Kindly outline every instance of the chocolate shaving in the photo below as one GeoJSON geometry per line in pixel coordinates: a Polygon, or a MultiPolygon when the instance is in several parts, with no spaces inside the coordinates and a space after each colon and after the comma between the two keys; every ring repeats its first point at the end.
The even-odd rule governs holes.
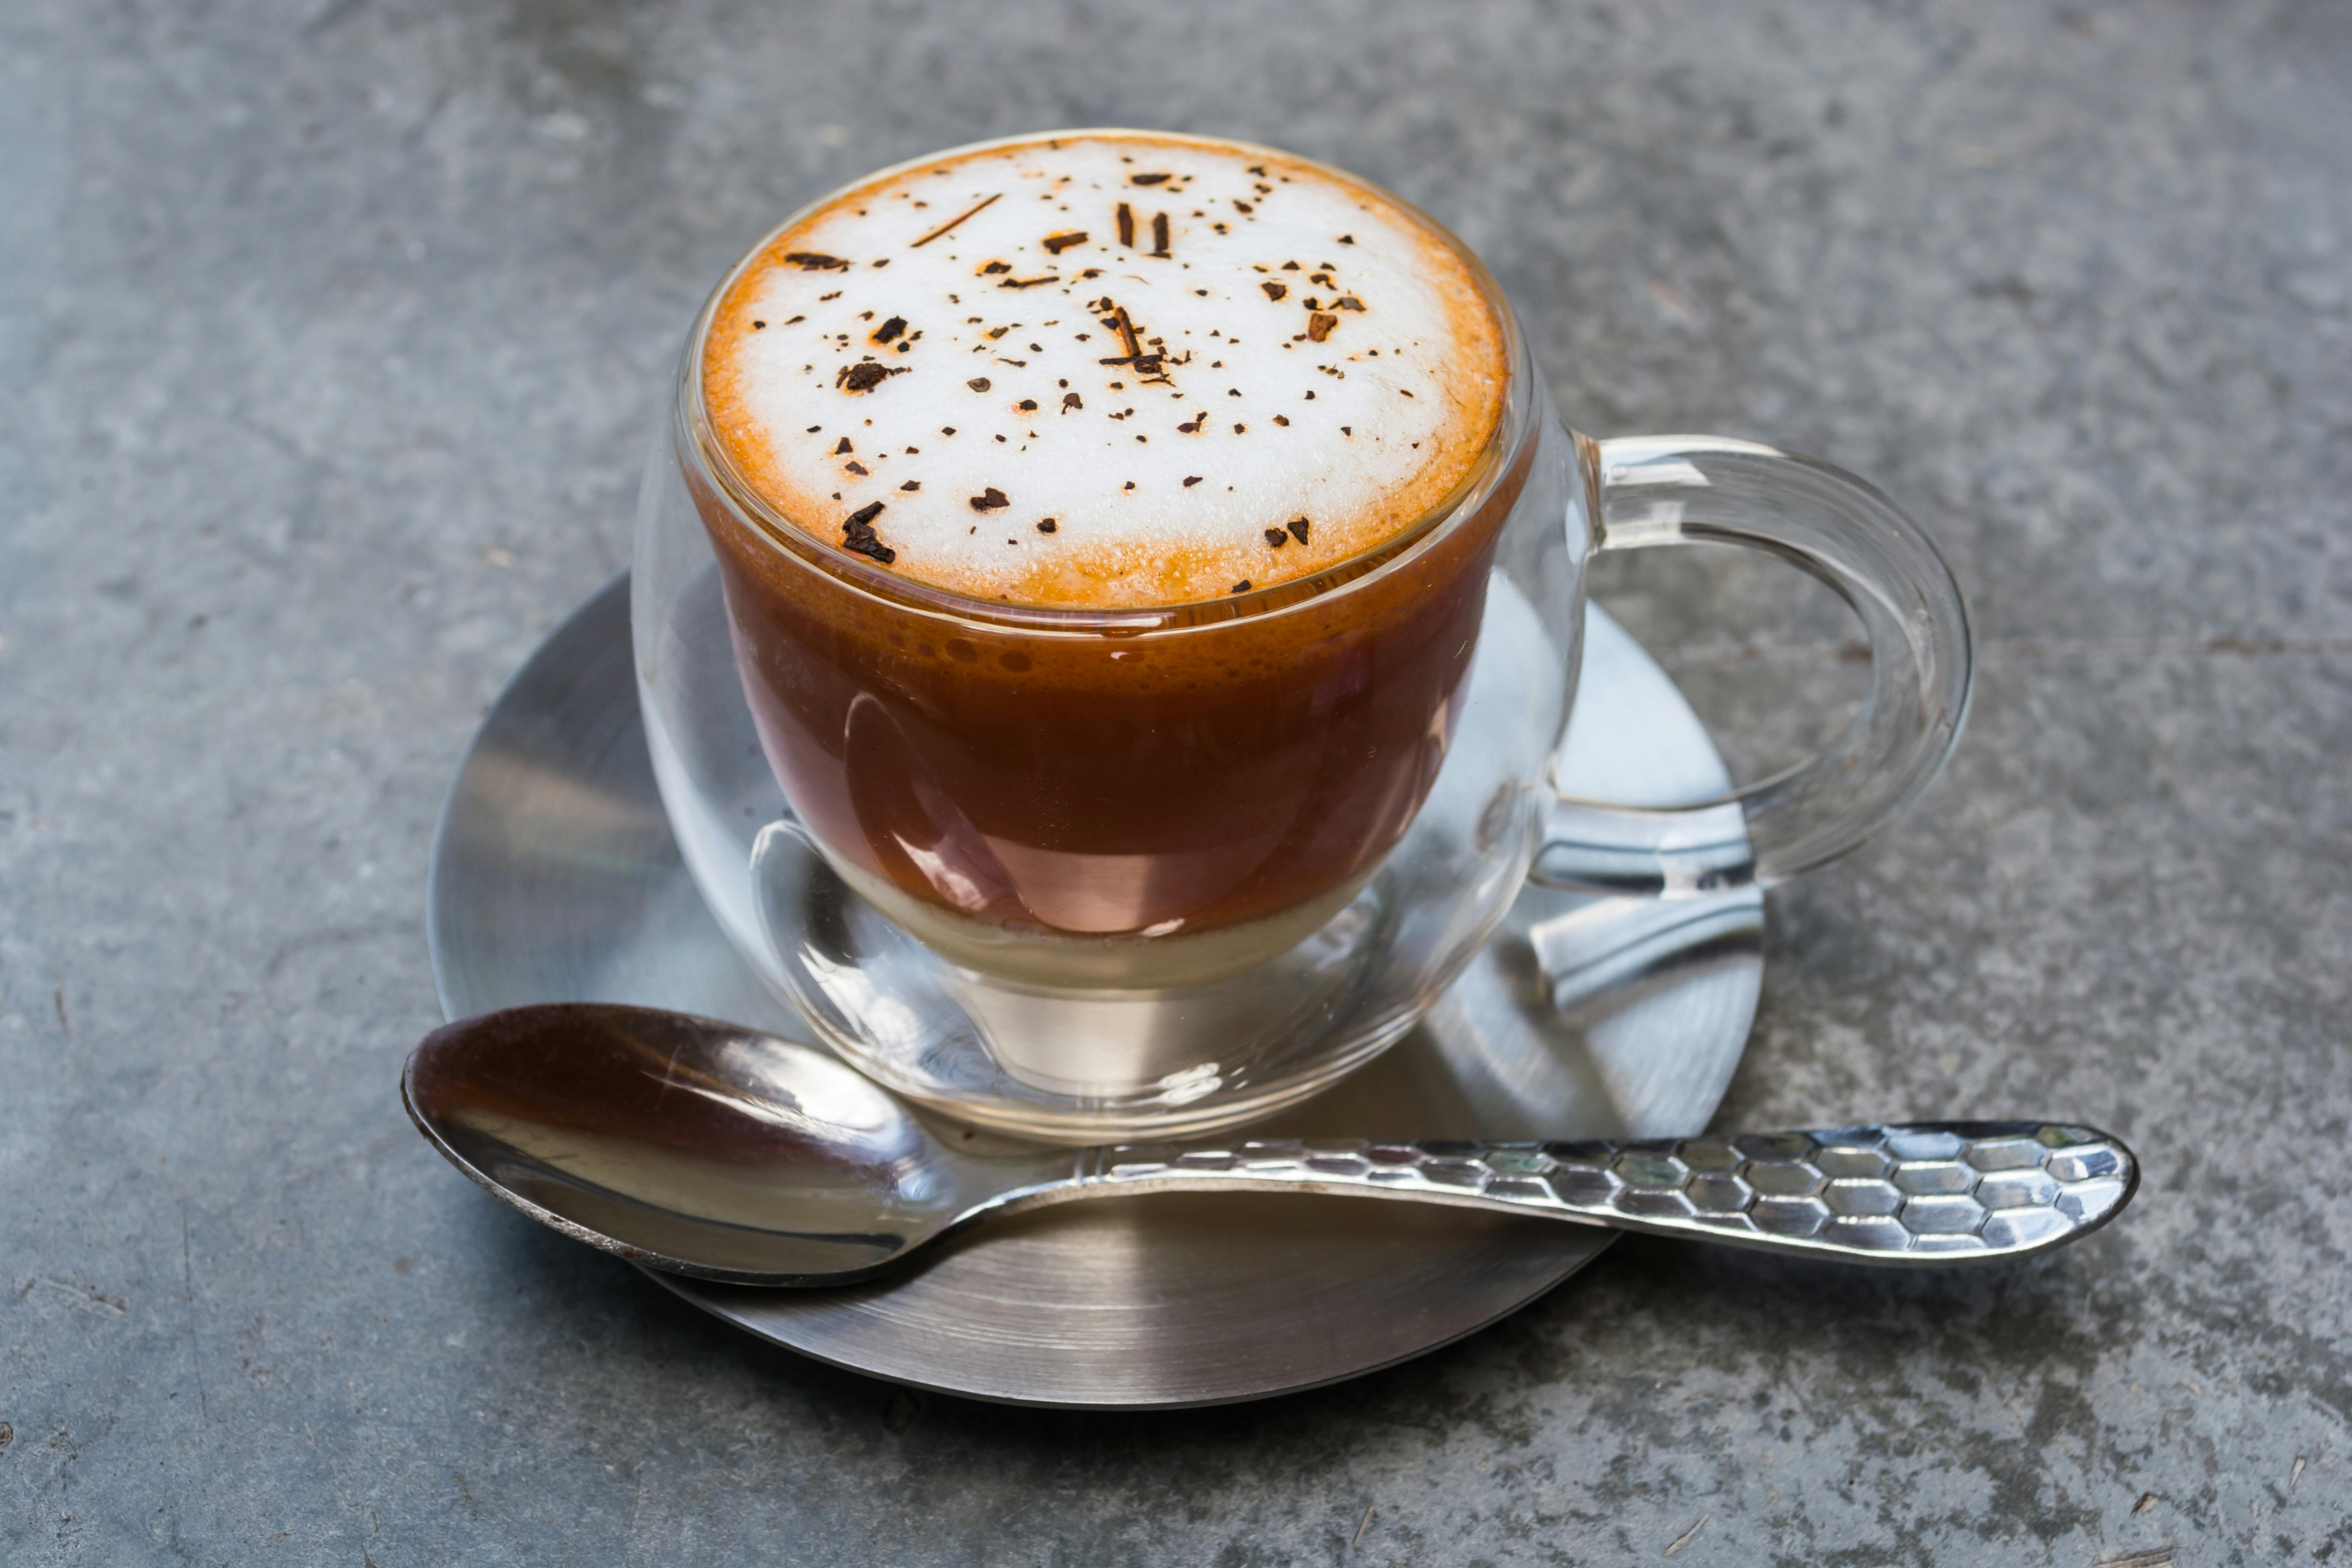
{"type": "Polygon", "coordinates": [[[1182,482],[1183,488],[1189,488],[1202,482],[1202,476],[1193,476],[1183,479],[1182,482]]]}
{"type": "Polygon", "coordinates": [[[983,265],[978,275],[986,276],[1010,272],[1012,268],[1010,264],[1000,260],[992,260],[983,265]]]}
{"type": "Polygon", "coordinates": [[[1282,548],[1288,541],[1288,536],[1282,528],[1269,528],[1264,530],[1264,535],[1268,545],[1274,548],[1282,548]]]}
{"type": "Polygon", "coordinates": [[[1065,394],[1061,405],[1065,410],[1082,409],[1083,405],[1080,395],[1075,392],[1065,394]]]}
{"type": "Polygon", "coordinates": [[[1252,204],[1234,198],[1234,205],[1236,210],[1245,215],[1251,214],[1254,210],[1252,204]]]}
{"type": "Polygon", "coordinates": [[[1286,427],[1290,423],[1286,416],[1279,415],[1272,416],[1273,422],[1278,426],[1286,427]]]}
{"type": "Polygon", "coordinates": [[[1357,242],[1352,235],[1343,235],[1339,237],[1339,243],[1348,245],[1353,245],[1357,242]]]}
{"type": "Polygon", "coordinates": [[[1288,525],[1288,531],[1303,546],[1308,542],[1310,524],[1307,517],[1301,516],[1293,520],[1288,525]]]}
{"type": "Polygon", "coordinates": [[[852,262],[820,253],[797,251],[785,254],[783,260],[804,270],[847,270],[852,266],[852,262]]]}
{"type": "Polygon", "coordinates": [[[1113,310],[1114,321],[1110,323],[1119,333],[1127,355],[1131,359],[1141,359],[1142,348],[1125,306],[1114,306],[1113,310]]]}
{"type": "Polygon", "coordinates": [[[1006,279],[1000,281],[998,287],[1018,289],[1046,284],[1057,283],[1061,280],[1057,275],[1046,275],[1026,279],[1006,279]]]}
{"type": "Polygon", "coordinates": [[[1361,312],[1366,309],[1360,300],[1351,296],[1345,296],[1332,301],[1332,309],[1361,312]]]}
{"type": "Polygon", "coordinates": [[[1019,402],[1016,406],[1019,410],[1026,412],[1034,412],[1039,406],[1034,400],[1025,399],[1019,402]]]}
{"type": "Polygon", "coordinates": [[[1042,243],[1050,253],[1058,256],[1063,250],[1087,241],[1089,237],[1084,230],[1059,234],[1047,237],[1042,243]]]}
{"type": "Polygon", "coordinates": [[[836,377],[836,386],[852,393],[866,393],[891,375],[907,373],[903,368],[887,367],[871,360],[852,365],[843,366],[836,377]]]}
{"type": "Polygon", "coordinates": [[[1037,532],[1050,534],[1057,531],[1057,520],[1051,518],[1047,518],[1040,521],[1036,525],[1037,532]]]}
{"type": "Polygon", "coordinates": [[[1278,301],[1286,297],[1287,292],[1287,286],[1278,281],[1267,280],[1259,285],[1270,300],[1278,301]]]}
{"type": "Polygon", "coordinates": [[[838,444],[835,449],[835,455],[842,455],[850,453],[854,450],[850,438],[845,436],[841,437],[838,444]]]}
{"type": "Polygon", "coordinates": [[[902,491],[917,491],[920,489],[919,481],[910,480],[902,484],[899,488],[902,491]]]}
{"type": "Polygon", "coordinates": [[[911,247],[919,247],[949,232],[1000,198],[1000,193],[990,195],[970,209],[933,229],[913,242],[911,247]]]}
{"type": "Polygon", "coordinates": [[[767,322],[762,320],[754,320],[751,324],[755,331],[766,329],[767,322]]]}
{"type": "Polygon", "coordinates": [[[1165,213],[1154,215],[1152,225],[1154,249],[1150,254],[1156,257],[1167,257],[1171,255],[1170,245],[1170,223],[1165,213]]]}
{"type": "Polygon", "coordinates": [[[967,383],[968,387],[976,392],[984,393],[990,390],[992,384],[989,378],[985,377],[971,378],[967,383]]]}
{"type": "Polygon", "coordinates": [[[1328,313],[1319,311],[1310,314],[1307,335],[1314,342],[1320,342],[1326,340],[1331,331],[1338,323],[1338,318],[1328,313]]]}
{"type": "Polygon", "coordinates": [[[1235,584],[1230,591],[1234,594],[1239,594],[1250,591],[1252,587],[1251,582],[1245,579],[1235,584]]]}
{"type": "Polygon", "coordinates": [[[983,512],[1010,506],[1009,500],[1001,489],[989,486],[981,495],[969,498],[969,503],[974,510],[983,512]]]}
{"type": "Polygon", "coordinates": [[[896,552],[881,542],[872,526],[873,520],[884,510],[884,503],[877,501],[870,503],[849,515],[844,521],[845,547],[847,551],[866,555],[885,565],[895,562],[896,552]]]}
{"type": "Polygon", "coordinates": [[[1164,183],[1171,177],[1168,173],[1145,173],[1130,175],[1131,183],[1138,185],[1155,185],[1164,183]]]}
{"type": "Polygon", "coordinates": [[[845,466],[847,471],[860,476],[867,476],[870,471],[863,465],[856,461],[853,460],[845,466]]]}
{"type": "Polygon", "coordinates": [[[871,341],[879,343],[887,343],[896,339],[906,331],[907,323],[903,317],[894,316],[886,321],[871,336],[871,341]]]}
{"type": "Polygon", "coordinates": [[[1119,203],[1117,208],[1116,217],[1119,243],[1122,247],[1133,247],[1135,235],[1135,227],[1132,211],[1127,203],[1119,203]]]}

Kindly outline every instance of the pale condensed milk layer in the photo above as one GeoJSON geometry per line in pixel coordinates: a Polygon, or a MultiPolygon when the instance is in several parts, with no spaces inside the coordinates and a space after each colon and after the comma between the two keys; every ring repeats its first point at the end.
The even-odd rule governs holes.
{"type": "Polygon", "coordinates": [[[749,487],[809,535],[916,581],[967,595],[1034,605],[1121,607],[1192,603],[1306,577],[1374,547],[1427,515],[1473,472],[1502,418],[1508,374],[1505,335],[1474,265],[1444,233],[1371,185],[1260,149],[1138,133],[1087,132],[987,147],[878,176],[801,218],[748,261],[713,311],[702,353],[702,395],[716,438],[749,487]]]}

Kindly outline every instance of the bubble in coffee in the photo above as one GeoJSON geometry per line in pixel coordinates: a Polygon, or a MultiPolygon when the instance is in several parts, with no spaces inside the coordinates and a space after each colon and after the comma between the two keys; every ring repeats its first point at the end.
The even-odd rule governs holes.
{"type": "Polygon", "coordinates": [[[703,348],[702,391],[714,435],[745,485],[800,530],[906,579],[971,596],[1039,605],[1127,607],[1196,602],[1305,578],[1372,548],[1431,513],[1471,475],[1501,420],[1508,371],[1503,331],[1470,262],[1446,236],[1390,196],[1331,170],[1230,144],[1102,132],[988,147],[888,172],[818,207],[773,237],[740,268],[716,308],[703,348]]]}

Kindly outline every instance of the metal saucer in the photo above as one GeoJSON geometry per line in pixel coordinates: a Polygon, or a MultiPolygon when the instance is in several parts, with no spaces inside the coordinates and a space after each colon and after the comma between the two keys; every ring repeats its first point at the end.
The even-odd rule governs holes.
{"type": "MultiPolygon", "coordinates": [[[[1013,1404],[1106,1408],[1172,1407],[1259,1398],[1358,1375],[1446,1344],[1523,1306],[1596,1257],[1612,1235],[1549,1222],[1311,1198],[1163,1195],[1052,1208],[977,1231],[915,1272],[836,1291],[763,1290],[654,1274],[666,1288],[748,1331],[830,1363],[920,1387],[1013,1404]]],[[[428,940],[443,1010],[451,1019],[526,1002],[626,1001],[717,1016],[803,1040],[808,1034],[738,956],[706,910],[677,852],[651,775],[633,677],[626,576],[607,584],[542,643],[485,718],[444,805],[428,890],[428,940]]],[[[1408,1040],[1318,1099],[1262,1125],[1267,1134],[1526,1137],[1671,1136],[1702,1131],[1736,1068],[1754,1016],[1761,974],[1762,899],[1754,889],[1669,903],[1528,891],[1470,970],[1408,1040]]],[[[1703,798],[1728,787],[1721,760],[1664,671],[1598,608],[1591,612],[1580,697],[1558,772],[1573,795],[1659,804],[1703,798]]]]}

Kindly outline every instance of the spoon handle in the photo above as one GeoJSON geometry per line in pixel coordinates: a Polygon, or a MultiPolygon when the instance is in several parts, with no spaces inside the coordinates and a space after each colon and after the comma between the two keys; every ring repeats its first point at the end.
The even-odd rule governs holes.
{"type": "Polygon", "coordinates": [[[1630,1142],[1526,1142],[1298,1140],[1104,1147],[1083,1152],[1073,1184],[1085,1190],[1272,1190],[1385,1196],[1562,1218],[1621,1228],[1882,1265],[1947,1265],[2021,1258],[2074,1241],[2114,1217],[2137,1186],[2137,1162],[2120,1140],[2087,1127],[2028,1121],[1925,1123],[1630,1142]]]}

